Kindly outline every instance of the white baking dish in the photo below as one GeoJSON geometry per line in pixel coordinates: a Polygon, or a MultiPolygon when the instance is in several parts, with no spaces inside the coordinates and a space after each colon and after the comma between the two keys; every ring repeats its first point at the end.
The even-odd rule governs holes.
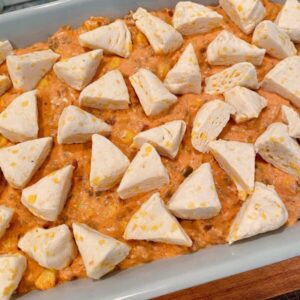
{"type": "MultiPolygon", "coordinates": [[[[99,281],[83,280],[71,282],[45,292],[33,292],[19,298],[23,299],[39,300],[46,299],[70,299],[74,300],[85,299],[91,300],[106,299],[144,299],[168,293],[217,279],[266,265],[299,255],[300,251],[300,223],[295,226],[285,230],[280,230],[229,246],[225,245],[210,247],[197,253],[160,261],[112,274],[99,281]]],[[[90,16],[95,15],[108,16],[112,18],[120,16],[141,6],[151,9],[157,9],[165,7],[172,7],[176,4],[176,0],[65,0],[6,14],[0,16],[0,39],[10,39],[16,47],[22,47],[35,42],[44,40],[62,25],[67,24],[75,26],[79,24],[90,16]]],[[[205,4],[215,4],[215,1],[198,1],[205,4]]]]}

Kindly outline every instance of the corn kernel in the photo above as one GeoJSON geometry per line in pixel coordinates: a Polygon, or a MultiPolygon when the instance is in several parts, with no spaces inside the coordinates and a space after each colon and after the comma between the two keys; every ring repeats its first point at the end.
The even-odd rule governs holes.
{"type": "Polygon", "coordinates": [[[158,77],[162,80],[165,78],[170,69],[170,66],[166,64],[159,64],[158,66],[157,73],[158,77]]]}
{"type": "Polygon", "coordinates": [[[121,63],[121,59],[118,57],[114,57],[109,61],[108,65],[111,69],[115,69],[115,68],[119,67],[119,66],[121,63]]]}
{"type": "Polygon", "coordinates": [[[132,144],[133,139],[135,135],[135,133],[133,131],[125,129],[122,133],[121,138],[122,142],[128,145],[132,144]]]}
{"type": "Polygon", "coordinates": [[[44,78],[39,82],[38,87],[40,89],[42,89],[47,88],[47,87],[49,83],[47,79],[45,78],[44,78]]]}
{"type": "Polygon", "coordinates": [[[35,283],[36,288],[40,289],[41,290],[46,290],[52,288],[56,285],[56,272],[53,270],[44,270],[36,280],[35,283]]]}
{"type": "Polygon", "coordinates": [[[148,41],[146,37],[142,32],[138,32],[136,36],[136,40],[137,44],[142,46],[146,46],[148,45],[148,41]]]}
{"type": "Polygon", "coordinates": [[[7,145],[8,141],[6,138],[1,135],[0,136],[0,148],[1,148],[7,145]]]}

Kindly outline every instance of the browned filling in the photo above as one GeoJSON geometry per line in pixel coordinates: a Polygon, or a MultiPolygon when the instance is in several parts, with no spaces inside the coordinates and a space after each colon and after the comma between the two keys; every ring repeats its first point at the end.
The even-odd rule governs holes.
{"type": "MultiPolygon", "coordinates": [[[[133,41],[133,52],[129,58],[125,59],[115,56],[105,56],[97,73],[96,78],[110,70],[118,68],[124,75],[130,94],[131,104],[130,109],[123,111],[109,111],[84,108],[113,126],[111,139],[131,160],[137,151],[129,147],[134,136],[141,131],[161,124],[170,120],[181,119],[187,123],[187,132],[182,143],[179,154],[174,160],[161,158],[170,175],[171,183],[159,190],[163,199],[167,201],[188,174],[204,162],[210,162],[212,167],[217,190],[222,204],[222,211],[217,217],[207,220],[189,221],[181,220],[181,224],[193,241],[193,246],[189,248],[180,246],[142,241],[126,241],[132,248],[130,255],[118,266],[122,269],[159,259],[197,251],[210,245],[225,243],[231,222],[241,206],[235,185],[219,166],[210,154],[201,154],[191,147],[191,127],[196,112],[205,102],[223,96],[197,95],[186,94],[180,97],[178,102],[168,111],[156,117],[146,117],[127,78],[141,67],[146,67],[163,79],[168,71],[176,62],[183,50],[164,56],[155,55],[145,36],[135,26],[132,17],[128,15],[125,20],[131,32],[133,41]]],[[[152,193],[149,193],[126,200],[119,199],[116,190],[95,193],[89,185],[91,143],[67,145],[58,145],[56,142],[50,156],[32,180],[31,184],[52,171],[71,163],[76,167],[73,178],[73,185],[66,205],[57,222],[46,222],[32,215],[20,202],[21,192],[12,188],[2,179],[0,204],[4,204],[14,209],[15,213],[10,227],[0,243],[0,254],[18,251],[17,244],[19,237],[37,225],[46,228],[65,223],[70,226],[74,222],[82,222],[108,235],[121,240],[125,228],[131,216],[152,193]]],[[[79,105],[78,100],[79,93],[60,81],[51,70],[38,85],[39,127],[39,137],[46,136],[56,137],[59,116],[64,108],[70,104],[79,105]]],[[[256,139],[271,123],[281,120],[280,106],[289,102],[274,94],[259,90],[258,92],[268,100],[268,106],[258,118],[239,125],[230,121],[219,138],[253,143],[256,139]]],[[[300,215],[300,182],[293,176],[286,174],[257,158],[256,163],[256,180],[274,185],[289,210],[289,225],[295,224],[300,215]]],[[[104,17],[92,17],[76,30],[64,26],[45,42],[35,44],[25,49],[17,49],[17,54],[50,48],[61,55],[62,60],[86,51],[78,43],[78,34],[110,22],[104,17]]],[[[70,266],[61,271],[51,272],[50,284],[46,286],[39,284],[39,277],[45,269],[28,257],[28,268],[18,289],[19,294],[38,288],[48,288],[62,282],[86,276],[85,269],[79,254],[70,266]]],[[[223,69],[223,67],[211,67],[204,61],[207,46],[223,28],[219,28],[208,33],[185,38],[184,44],[192,43],[199,60],[203,78],[205,78],[223,69]]],[[[234,25],[220,8],[213,8],[224,16],[224,27],[240,37],[250,42],[251,37],[245,35],[234,25]]],[[[266,55],[262,66],[258,68],[259,81],[279,61],[266,55]]],[[[13,89],[1,97],[0,110],[2,110],[20,93],[13,89]]],[[[267,19],[274,20],[280,9],[280,5],[266,2],[267,19]]],[[[154,13],[170,24],[173,12],[168,8],[154,13]]],[[[1,137],[0,146],[8,146],[9,142],[1,137]]],[[[0,73],[7,73],[7,68],[4,63],[0,68],[0,73]]]]}

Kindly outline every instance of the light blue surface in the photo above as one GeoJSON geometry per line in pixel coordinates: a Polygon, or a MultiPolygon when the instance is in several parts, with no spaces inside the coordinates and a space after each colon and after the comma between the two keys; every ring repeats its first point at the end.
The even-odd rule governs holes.
{"type": "MultiPolygon", "coordinates": [[[[70,299],[74,300],[85,299],[89,300],[122,299],[144,299],[157,296],[235,274],[300,255],[300,223],[292,228],[285,230],[281,230],[254,238],[231,246],[225,245],[210,247],[197,253],[166,260],[157,261],[153,263],[124,271],[112,274],[99,281],[83,280],[68,283],[46,292],[33,292],[19,298],[23,300],[70,299]]],[[[11,13],[0,15],[0,39],[8,38],[17,46],[21,47],[37,41],[45,40],[60,26],[64,24],[78,25],[91,15],[105,15],[113,18],[127,13],[130,9],[134,10],[139,6],[154,9],[174,6],[177,1],[167,0],[72,0],[64,0],[11,13]]],[[[213,3],[210,1],[200,1],[206,4],[213,3]]]]}
{"type": "Polygon", "coordinates": [[[4,8],[3,13],[11,12],[16,10],[23,9],[27,7],[44,4],[50,2],[54,1],[56,0],[0,0],[0,4],[2,1],[4,8]]]}

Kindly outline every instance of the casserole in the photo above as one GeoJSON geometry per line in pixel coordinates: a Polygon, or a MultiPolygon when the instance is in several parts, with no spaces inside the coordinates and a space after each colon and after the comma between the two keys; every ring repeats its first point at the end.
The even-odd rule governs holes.
{"type": "MultiPolygon", "coordinates": [[[[296,235],[297,226],[284,232],[279,232],[264,239],[260,238],[233,246],[220,246],[208,249],[192,255],[176,258],[171,264],[167,261],[160,262],[119,273],[112,278],[108,277],[101,282],[93,283],[84,281],[73,283],[71,293],[68,285],[61,286],[58,290],[50,291],[44,294],[37,294],[36,299],[47,297],[52,298],[63,293],[65,298],[81,299],[87,296],[91,299],[100,297],[104,299],[127,298],[146,298],[169,292],[232,274],[297,255],[296,235]],[[199,268],[194,267],[199,264],[199,268]],[[182,279],[182,274],[186,274],[182,279]]],[[[56,30],[53,26],[63,25],[62,21],[67,24],[76,25],[88,16],[101,9],[104,2],[84,1],[85,6],[82,11],[81,1],[65,1],[36,8],[19,13],[4,16],[0,22],[0,37],[5,37],[15,42],[16,46],[21,47],[39,40],[43,40],[51,33],[56,30]],[[49,19],[50,25],[42,28],[30,39],[15,27],[15,23],[22,28],[37,28],[38,24],[47,24],[49,19]]],[[[150,8],[146,1],[134,1],[127,3],[129,7],[119,1],[114,1],[116,5],[120,4],[118,15],[125,13],[130,9],[135,9],[139,4],[152,9],[175,5],[170,1],[159,1],[150,8]]],[[[116,17],[116,12],[112,13],[112,7],[103,9],[100,14],[116,17]]],[[[23,297],[32,298],[32,294],[23,297]]]]}

